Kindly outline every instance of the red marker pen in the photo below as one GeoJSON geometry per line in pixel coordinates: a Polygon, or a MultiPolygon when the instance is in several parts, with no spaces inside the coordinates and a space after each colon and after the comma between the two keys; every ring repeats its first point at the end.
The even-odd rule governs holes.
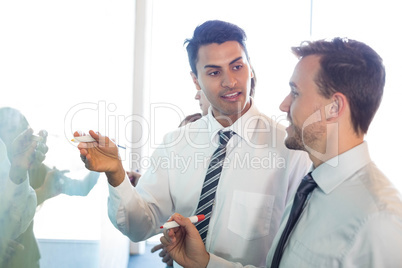
{"type": "MultiPolygon", "coordinates": [[[[172,221],[170,222],[166,222],[163,226],[160,226],[161,229],[166,228],[164,229],[169,229],[180,226],[176,223],[178,222],[172,221]]],[[[192,223],[196,223],[205,219],[205,216],[203,215],[195,215],[197,216],[192,216],[188,218],[192,223]]]]}

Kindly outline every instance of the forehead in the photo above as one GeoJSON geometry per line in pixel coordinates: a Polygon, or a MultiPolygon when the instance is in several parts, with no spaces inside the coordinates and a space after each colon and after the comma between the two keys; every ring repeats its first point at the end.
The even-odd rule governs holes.
{"type": "Polygon", "coordinates": [[[207,65],[212,65],[223,66],[231,63],[235,59],[241,56],[243,60],[247,60],[245,52],[242,46],[236,41],[228,41],[221,44],[214,43],[206,45],[204,45],[199,48],[198,55],[197,67],[203,68],[207,65]]]}
{"type": "Polygon", "coordinates": [[[300,90],[305,90],[309,89],[313,87],[316,88],[315,80],[320,69],[320,57],[315,55],[311,55],[302,58],[296,65],[292,76],[290,80],[290,83],[296,86],[300,90]]]}

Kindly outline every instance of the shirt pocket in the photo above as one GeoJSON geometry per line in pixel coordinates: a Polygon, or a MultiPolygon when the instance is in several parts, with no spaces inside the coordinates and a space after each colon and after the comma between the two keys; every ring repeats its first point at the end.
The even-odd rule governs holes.
{"type": "MultiPolygon", "coordinates": [[[[287,261],[283,264],[297,264],[297,267],[319,268],[324,267],[330,267],[334,268],[341,267],[341,263],[338,258],[330,255],[335,254],[335,250],[333,249],[326,251],[327,253],[318,252],[315,250],[310,249],[300,241],[296,240],[293,246],[290,248],[291,252],[287,256],[287,261]]],[[[323,246],[320,247],[323,248],[323,246]]]]}
{"type": "Polygon", "coordinates": [[[275,197],[271,195],[238,191],[234,191],[229,218],[228,229],[247,240],[254,240],[268,235],[270,227],[275,197]]]}

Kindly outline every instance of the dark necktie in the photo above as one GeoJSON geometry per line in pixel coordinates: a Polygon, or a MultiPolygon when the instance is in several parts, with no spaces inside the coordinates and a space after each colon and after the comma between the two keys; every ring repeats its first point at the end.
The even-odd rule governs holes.
{"type": "Polygon", "coordinates": [[[278,268],[279,266],[286,242],[292,230],[301,214],[303,207],[308,195],[312,192],[317,185],[313,179],[310,172],[304,177],[297,190],[288,220],[279,241],[273,257],[271,268],[278,268]]]}
{"type": "Polygon", "coordinates": [[[195,224],[197,228],[204,243],[205,244],[209,223],[212,210],[214,202],[215,195],[223,165],[224,159],[226,155],[226,145],[229,140],[233,136],[234,132],[230,131],[223,132],[221,130],[219,133],[219,146],[216,150],[212,156],[207,172],[204,182],[202,191],[200,197],[198,207],[197,205],[196,215],[203,214],[205,215],[205,219],[202,221],[195,224]]]}

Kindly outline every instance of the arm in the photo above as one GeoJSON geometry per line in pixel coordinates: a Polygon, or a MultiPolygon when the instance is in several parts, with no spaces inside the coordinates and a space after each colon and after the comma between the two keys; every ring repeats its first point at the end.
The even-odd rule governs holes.
{"type": "Polygon", "coordinates": [[[29,180],[26,180],[19,184],[15,184],[12,180],[8,180],[5,186],[7,192],[0,198],[1,206],[5,208],[0,210],[4,211],[0,214],[0,236],[6,238],[15,239],[27,229],[31,223],[35,214],[37,202],[35,191],[29,186],[29,180]]]}
{"type": "Polygon", "coordinates": [[[35,189],[37,197],[37,205],[41,204],[45,201],[62,193],[63,185],[62,177],[65,172],[68,172],[66,171],[60,171],[55,168],[53,168],[46,173],[44,182],[43,183],[39,188],[35,189]]]}
{"type": "MultiPolygon", "coordinates": [[[[6,159],[2,163],[1,168],[9,178],[2,186],[6,189],[0,196],[1,201],[0,218],[1,222],[0,235],[5,238],[15,239],[28,228],[34,216],[37,202],[34,190],[30,187],[28,177],[28,169],[36,162],[43,161],[45,151],[43,154],[37,150],[37,142],[30,140],[33,132],[32,129],[28,129],[22,133],[13,141],[10,152],[8,152],[11,163],[6,159]]],[[[6,151],[4,143],[1,150],[6,151]]]]}
{"type": "Polygon", "coordinates": [[[1,237],[0,238],[0,267],[8,267],[7,265],[10,259],[18,252],[20,252],[24,250],[24,246],[21,244],[13,240],[1,237]]]}
{"type": "MultiPolygon", "coordinates": [[[[161,232],[159,227],[170,217],[174,210],[174,206],[170,190],[168,171],[166,168],[150,168],[142,175],[138,185],[133,187],[128,177],[117,187],[109,186],[109,197],[108,202],[109,218],[116,228],[126,235],[134,242],[141,241],[161,232]]],[[[155,163],[160,159],[166,159],[166,154],[164,149],[157,148],[152,156],[150,161],[155,163]]]]}
{"type": "Polygon", "coordinates": [[[60,179],[61,179],[63,184],[62,191],[65,194],[71,196],[87,196],[92,189],[96,184],[101,173],[90,171],[82,180],[78,179],[73,179],[68,177],[63,174],[60,179]]]}
{"type": "MultiPolygon", "coordinates": [[[[173,202],[171,198],[167,173],[167,169],[160,168],[153,171],[149,171],[142,176],[139,184],[135,189],[131,184],[119,158],[117,146],[108,138],[90,131],[91,136],[97,141],[92,143],[80,143],[78,147],[81,153],[81,157],[87,168],[94,171],[105,172],[109,182],[108,214],[110,219],[114,226],[133,241],[141,241],[160,232],[159,226],[172,214],[173,208],[173,202]]],[[[164,149],[160,150],[156,149],[155,151],[164,153],[164,149]]],[[[158,156],[166,158],[166,154],[158,156]]],[[[74,136],[80,135],[76,132],[74,136]]]]}
{"type": "Polygon", "coordinates": [[[36,162],[40,162],[44,160],[44,154],[42,159],[41,151],[36,151],[38,144],[36,141],[32,141],[31,138],[33,131],[32,129],[27,129],[22,133],[12,142],[11,149],[8,153],[11,164],[9,172],[9,176],[11,180],[16,184],[20,184],[25,181],[28,177],[28,172],[29,168],[35,164],[36,162]]]}

